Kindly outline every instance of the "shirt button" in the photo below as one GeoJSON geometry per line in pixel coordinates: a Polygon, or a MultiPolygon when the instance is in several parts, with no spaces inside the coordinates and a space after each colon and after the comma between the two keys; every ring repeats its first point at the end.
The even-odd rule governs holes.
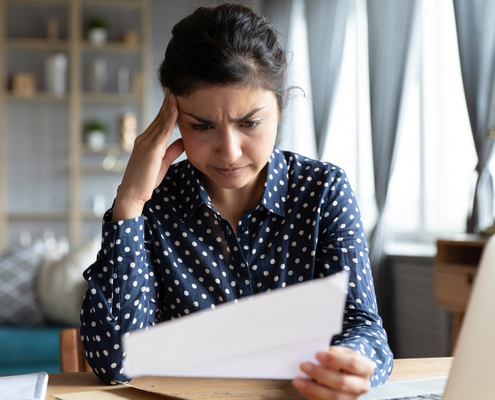
{"type": "Polygon", "coordinates": [[[241,226],[243,227],[241,228],[243,232],[244,233],[248,233],[248,227],[244,226],[241,226]]]}

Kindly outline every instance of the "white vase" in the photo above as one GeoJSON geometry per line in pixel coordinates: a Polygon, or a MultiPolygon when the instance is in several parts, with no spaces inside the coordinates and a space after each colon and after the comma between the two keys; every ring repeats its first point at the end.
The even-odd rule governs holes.
{"type": "Polygon", "coordinates": [[[95,46],[103,46],[106,42],[107,41],[108,33],[106,29],[104,28],[90,28],[88,32],[88,39],[91,44],[95,46]]]}
{"type": "Polygon", "coordinates": [[[90,150],[96,151],[100,151],[104,148],[105,142],[105,134],[103,131],[99,130],[94,130],[92,131],[88,131],[86,134],[86,139],[87,145],[90,150]]]}
{"type": "Polygon", "coordinates": [[[64,96],[66,92],[66,87],[67,55],[64,53],[57,53],[48,56],[45,61],[45,87],[46,91],[60,97],[64,96]]]}

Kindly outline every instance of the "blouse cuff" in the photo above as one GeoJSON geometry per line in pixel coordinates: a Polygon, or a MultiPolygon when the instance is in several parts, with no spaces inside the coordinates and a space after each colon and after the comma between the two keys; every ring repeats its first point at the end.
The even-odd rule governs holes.
{"type": "Polygon", "coordinates": [[[113,222],[110,221],[111,215],[111,210],[105,214],[102,229],[102,247],[103,253],[107,259],[114,259],[115,257],[128,255],[143,251],[144,247],[144,220],[143,216],[130,219],[113,222]]]}

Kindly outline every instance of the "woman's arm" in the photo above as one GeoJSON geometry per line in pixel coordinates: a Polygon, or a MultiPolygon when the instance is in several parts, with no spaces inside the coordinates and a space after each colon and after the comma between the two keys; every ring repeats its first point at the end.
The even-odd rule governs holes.
{"type": "MultiPolygon", "coordinates": [[[[144,217],[124,221],[104,223],[102,248],[97,257],[97,261],[85,271],[84,276],[89,286],[83,302],[81,314],[81,334],[86,358],[98,377],[107,384],[129,381],[122,366],[124,356],[121,339],[122,335],[133,330],[145,328],[154,324],[160,310],[158,306],[160,293],[155,272],[149,261],[144,241],[144,217]]],[[[106,217],[110,219],[111,211],[106,217]]]]}
{"type": "Polygon", "coordinates": [[[352,399],[369,390],[370,385],[375,386],[386,381],[391,372],[393,364],[393,355],[388,345],[387,336],[378,313],[372,275],[368,255],[368,251],[359,209],[353,192],[344,172],[333,166],[328,174],[329,189],[322,202],[318,244],[316,262],[315,277],[324,276],[344,270],[348,270],[350,277],[342,333],[333,338],[330,350],[319,355],[320,365],[303,364],[302,369],[308,376],[317,381],[305,380],[294,381],[295,386],[310,399],[331,398],[336,393],[345,393],[352,399]]]}
{"type": "Polygon", "coordinates": [[[133,150],[112,209],[104,217],[102,248],[95,263],[86,270],[84,276],[88,282],[89,288],[84,299],[81,315],[81,332],[86,358],[96,374],[106,383],[115,383],[129,380],[122,366],[122,362],[124,355],[121,342],[121,335],[133,330],[145,328],[153,324],[157,318],[159,295],[157,278],[149,259],[145,244],[145,221],[142,216],[144,204],[151,198],[154,190],[164,178],[170,165],[185,150],[180,139],[168,146],[178,114],[176,98],[167,89],[164,101],[156,118],[144,132],[136,138],[133,150]]]}
{"type": "Polygon", "coordinates": [[[167,88],[164,100],[157,116],[147,129],[137,137],[116,198],[113,209],[112,221],[119,221],[137,217],[142,214],[144,204],[151,198],[153,191],[162,181],[170,166],[184,151],[182,139],[177,140],[168,146],[178,115],[178,104],[174,95],[167,88]]]}

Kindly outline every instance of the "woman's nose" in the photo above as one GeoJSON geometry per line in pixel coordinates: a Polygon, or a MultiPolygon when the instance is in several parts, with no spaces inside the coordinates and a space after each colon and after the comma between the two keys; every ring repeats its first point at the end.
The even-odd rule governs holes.
{"type": "Polygon", "coordinates": [[[241,143],[239,135],[235,130],[236,129],[226,128],[221,133],[219,137],[219,142],[217,145],[217,156],[226,163],[231,164],[235,162],[242,154],[241,143]]]}

